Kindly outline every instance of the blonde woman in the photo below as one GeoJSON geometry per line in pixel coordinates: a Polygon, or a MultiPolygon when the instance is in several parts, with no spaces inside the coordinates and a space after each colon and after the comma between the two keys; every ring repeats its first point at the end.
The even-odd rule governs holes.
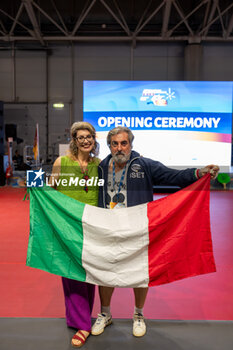
{"type": "MultiPolygon", "coordinates": [[[[75,122],[71,127],[71,138],[69,150],[69,155],[57,158],[54,164],[52,174],[50,178],[50,184],[56,189],[62,192],[66,195],[75,199],[81,202],[96,206],[98,205],[98,186],[87,186],[87,180],[93,178],[97,179],[98,175],[98,165],[100,161],[96,156],[98,155],[98,144],[96,141],[96,133],[94,127],[90,124],[86,122],[75,122]],[[86,186],[76,186],[74,180],[69,187],[61,186],[66,181],[58,181],[64,179],[68,180],[72,177],[86,180],[86,186]]],[[[91,316],[94,300],[95,286],[87,283],[69,279],[62,277],[63,288],[64,292],[66,312],[66,317],[67,325],[78,330],[72,339],[71,344],[76,347],[81,347],[85,342],[91,331],[91,316]]]]}

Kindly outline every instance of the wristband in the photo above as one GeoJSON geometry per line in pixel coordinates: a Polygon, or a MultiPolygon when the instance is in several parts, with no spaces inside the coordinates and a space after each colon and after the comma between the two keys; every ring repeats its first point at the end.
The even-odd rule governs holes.
{"type": "Polygon", "coordinates": [[[196,169],[195,171],[195,175],[197,179],[198,179],[202,178],[200,176],[200,169],[196,169]]]}

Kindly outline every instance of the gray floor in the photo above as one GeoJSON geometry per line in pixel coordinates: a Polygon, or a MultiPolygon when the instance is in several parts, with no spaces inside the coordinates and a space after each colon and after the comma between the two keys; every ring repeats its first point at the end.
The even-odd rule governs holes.
{"type": "MultiPolygon", "coordinates": [[[[90,336],[87,342],[83,348],[85,350],[132,350],[148,350],[152,349],[165,350],[233,350],[233,321],[169,321],[147,320],[147,334],[141,338],[136,338],[131,335],[132,320],[128,320],[114,319],[113,324],[107,327],[104,333],[99,336],[90,336]]],[[[63,350],[74,349],[70,344],[70,340],[75,331],[66,327],[65,319],[57,319],[16,318],[0,318],[0,350],[63,350]]]]}

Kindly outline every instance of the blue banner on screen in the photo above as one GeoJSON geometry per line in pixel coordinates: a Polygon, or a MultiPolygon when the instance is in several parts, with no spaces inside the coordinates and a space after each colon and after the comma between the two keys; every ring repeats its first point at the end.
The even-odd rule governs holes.
{"type": "Polygon", "coordinates": [[[174,129],[179,130],[204,131],[222,133],[231,133],[231,127],[232,113],[210,113],[166,112],[85,112],[85,120],[93,125],[97,131],[104,131],[119,126],[126,126],[133,130],[170,130],[174,129]]]}
{"type": "Polygon", "coordinates": [[[134,149],[147,156],[160,161],[170,166],[178,166],[200,165],[214,162],[224,166],[231,166],[232,114],[232,104],[233,82],[209,82],[153,81],[84,81],[84,95],[83,112],[84,120],[91,123],[95,127],[102,150],[100,155],[105,156],[108,151],[104,142],[107,132],[111,129],[118,126],[125,126],[134,131],[135,137],[134,149]]]}

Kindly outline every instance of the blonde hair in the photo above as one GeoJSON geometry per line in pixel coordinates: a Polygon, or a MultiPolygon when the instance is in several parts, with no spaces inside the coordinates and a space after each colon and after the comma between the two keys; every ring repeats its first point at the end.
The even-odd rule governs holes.
{"type": "Polygon", "coordinates": [[[96,133],[95,129],[90,123],[81,121],[82,122],[76,122],[72,125],[70,130],[71,140],[69,145],[69,149],[72,156],[74,156],[74,157],[78,155],[78,149],[76,139],[77,131],[82,130],[88,130],[92,136],[94,140],[94,145],[92,150],[90,153],[93,158],[99,154],[99,145],[97,141],[96,140],[96,133]]]}

